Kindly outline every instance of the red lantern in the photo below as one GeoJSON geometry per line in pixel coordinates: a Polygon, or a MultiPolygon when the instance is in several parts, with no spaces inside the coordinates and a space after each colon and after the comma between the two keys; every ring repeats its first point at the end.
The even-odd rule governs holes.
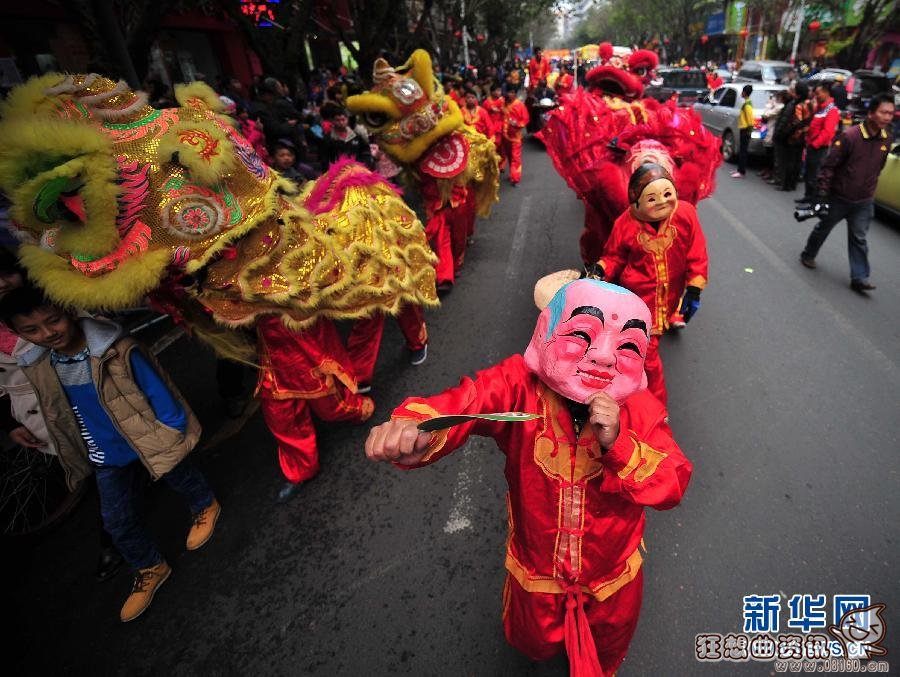
{"type": "Polygon", "coordinates": [[[744,28],[739,31],[739,33],[740,37],[745,38],[749,35],[749,33],[748,29],[744,28]]]}
{"type": "Polygon", "coordinates": [[[813,21],[809,23],[808,28],[812,31],[818,31],[821,27],[821,22],[818,20],[813,20],[813,21]]]}
{"type": "Polygon", "coordinates": [[[707,44],[707,43],[709,40],[709,36],[705,34],[700,37],[700,42],[703,44],[707,44]]]}
{"type": "Polygon", "coordinates": [[[485,38],[485,36],[484,35],[479,33],[479,34],[476,35],[476,41],[480,43],[480,42],[484,42],[485,38]]]}
{"type": "Polygon", "coordinates": [[[462,32],[458,30],[453,33],[454,38],[459,39],[462,37],[462,32]]]}

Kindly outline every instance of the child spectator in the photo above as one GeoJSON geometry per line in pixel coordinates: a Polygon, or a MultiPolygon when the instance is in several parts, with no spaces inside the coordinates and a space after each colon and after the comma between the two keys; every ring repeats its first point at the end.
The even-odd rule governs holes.
{"type": "MultiPolygon", "coordinates": [[[[22,447],[36,449],[41,453],[59,456],[56,444],[49,436],[45,420],[35,392],[18,363],[18,358],[33,348],[33,344],[20,338],[5,326],[0,324],[0,395],[6,396],[0,403],[0,425],[7,433],[12,442],[22,447]]],[[[121,567],[123,559],[114,546],[111,538],[98,519],[100,552],[96,570],[97,580],[101,582],[111,579],[121,567]]],[[[0,248],[0,300],[10,292],[27,284],[27,273],[19,264],[14,254],[5,248],[0,248]]]]}
{"type": "Polygon", "coordinates": [[[270,160],[265,137],[261,123],[251,119],[249,112],[246,107],[238,105],[236,108],[236,117],[239,127],[241,133],[253,147],[256,153],[262,161],[268,164],[270,160]]]}
{"type": "Polygon", "coordinates": [[[279,139],[274,148],[274,153],[272,165],[281,175],[295,182],[299,188],[304,184],[306,179],[298,170],[296,166],[296,153],[293,145],[289,139],[279,139]]]}
{"type": "Polygon", "coordinates": [[[187,498],[193,518],[186,544],[188,551],[199,548],[211,538],[221,508],[202,474],[184,459],[200,439],[201,427],[189,406],[151,355],[113,323],[86,318],[79,318],[46,300],[39,291],[29,286],[10,291],[0,302],[0,320],[18,336],[36,345],[18,360],[36,394],[42,410],[54,414],[45,418],[49,436],[56,444],[71,489],[94,472],[97,485],[103,522],[120,553],[136,572],[132,589],[119,614],[124,623],[135,619],[147,609],[158,589],[172,571],[158,550],[139,515],[142,465],[156,481],[163,477],[169,486],[187,498]]]}

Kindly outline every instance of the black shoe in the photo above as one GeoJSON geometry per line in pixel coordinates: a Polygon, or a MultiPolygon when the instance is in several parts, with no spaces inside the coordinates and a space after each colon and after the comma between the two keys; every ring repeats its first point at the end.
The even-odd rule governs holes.
{"type": "Polygon", "coordinates": [[[288,503],[292,498],[298,494],[303,484],[302,482],[296,483],[290,482],[286,482],[279,491],[275,500],[279,503],[288,503]]]}
{"type": "Polygon", "coordinates": [[[113,547],[106,547],[101,549],[97,564],[96,577],[99,582],[104,582],[112,578],[118,571],[124,561],[120,553],[113,547]]]}
{"type": "Polygon", "coordinates": [[[812,269],[816,269],[817,267],[815,260],[813,259],[806,258],[801,254],[799,258],[801,264],[807,268],[812,269]]]}
{"type": "Polygon", "coordinates": [[[864,294],[869,291],[876,289],[876,286],[869,283],[870,282],[859,280],[852,280],[850,284],[850,288],[854,291],[858,293],[864,294]]]}
{"type": "Polygon", "coordinates": [[[438,283],[436,287],[436,291],[439,296],[449,293],[453,287],[453,282],[444,282],[438,283]]]}

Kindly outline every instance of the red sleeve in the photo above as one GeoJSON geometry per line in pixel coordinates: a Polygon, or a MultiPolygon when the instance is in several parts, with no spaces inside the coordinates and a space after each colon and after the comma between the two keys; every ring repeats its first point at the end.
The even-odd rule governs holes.
{"type": "Polygon", "coordinates": [[[493,137],[494,132],[493,123],[491,116],[487,110],[481,107],[480,113],[484,128],[484,135],[488,137],[489,139],[493,137]]]}
{"type": "Polygon", "coordinates": [[[515,105],[511,107],[510,113],[516,123],[516,127],[523,127],[527,125],[529,120],[527,110],[523,103],[517,100],[515,105]]]}
{"type": "Polygon", "coordinates": [[[628,223],[627,211],[615,221],[609,237],[604,245],[603,254],[598,262],[604,272],[604,279],[613,282],[617,280],[621,273],[628,258],[628,254],[624,236],[628,223]]]}
{"type": "Polygon", "coordinates": [[[686,491],[692,472],[692,464],[683,454],[674,439],[666,420],[666,411],[658,401],[645,390],[628,399],[620,411],[620,434],[613,446],[601,458],[601,462],[610,471],[602,475],[601,491],[616,494],[638,505],[648,506],[660,510],[672,508],[678,504],[686,491]]]}
{"type": "MultiPolygon", "coordinates": [[[[407,399],[392,412],[391,419],[429,420],[439,415],[490,413],[517,410],[526,384],[527,372],[521,355],[514,355],[500,363],[477,373],[475,378],[464,377],[458,386],[431,397],[412,397],[407,399]]],[[[412,466],[397,465],[401,468],[413,468],[433,463],[463,445],[471,434],[500,440],[508,423],[475,420],[457,426],[433,432],[428,453],[419,464],[412,466]]]]}
{"type": "Polygon", "coordinates": [[[695,208],[690,203],[680,202],[679,209],[689,208],[688,213],[691,226],[691,240],[687,251],[685,285],[697,287],[702,290],[706,286],[708,279],[708,258],[705,237],[695,208]]]}

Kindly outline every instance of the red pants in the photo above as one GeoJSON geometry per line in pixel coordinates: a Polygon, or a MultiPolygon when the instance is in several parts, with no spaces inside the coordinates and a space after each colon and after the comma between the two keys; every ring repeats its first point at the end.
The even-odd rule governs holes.
{"type": "Polygon", "coordinates": [[[432,247],[439,260],[435,267],[437,283],[454,283],[456,274],[462,264],[465,253],[467,235],[475,218],[475,203],[473,191],[469,191],[458,206],[454,207],[447,205],[435,210],[427,219],[426,228],[426,235],[432,243],[432,247]]]}
{"type": "Polygon", "coordinates": [[[371,399],[355,393],[353,364],[332,321],[323,318],[305,331],[294,331],[286,327],[276,315],[258,319],[257,325],[262,371],[258,391],[266,424],[278,442],[278,457],[283,474],[290,482],[300,482],[314,477],[319,469],[315,430],[312,419],[312,413],[325,421],[342,421],[363,422],[373,414],[374,405],[371,399]]]}
{"type": "Polygon", "coordinates": [[[659,353],[659,335],[651,336],[645,361],[645,371],[647,375],[648,383],[648,390],[659,399],[662,404],[667,406],[667,393],[665,382],[662,362],[659,353]]]}
{"type": "Polygon", "coordinates": [[[504,136],[501,142],[500,153],[503,160],[509,162],[510,170],[510,182],[516,184],[520,182],[522,174],[522,162],[521,157],[522,139],[510,140],[504,136]]]}
{"type": "Polygon", "coordinates": [[[326,421],[347,421],[359,423],[368,419],[374,411],[374,404],[370,398],[352,393],[342,384],[336,383],[337,393],[314,399],[274,399],[265,396],[261,396],[261,407],[267,426],[278,442],[278,457],[281,470],[288,481],[298,483],[315,477],[319,471],[319,463],[315,429],[311,413],[326,421]]]}
{"type": "MultiPolygon", "coordinates": [[[[542,661],[551,658],[565,648],[565,625],[567,594],[536,593],[525,591],[513,577],[507,576],[504,592],[504,630],[508,642],[533,660],[542,661]]],[[[611,676],[622,663],[637,625],[642,598],[643,574],[642,568],[633,581],[601,603],[589,595],[583,595],[583,607],[594,642],[598,659],[604,675],[611,676]]]]}
{"type": "MultiPolygon", "coordinates": [[[[367,385],[372,382],[376,363],[384,328],[384,315],[380,313],[371,317],[355,321],[347,342],[347,348],[358,383],[367,385]]],[[[421,306],[413,304],[404,304],[396,318],[405,339],[407,349],[411,351],[421,350],[427,342],[427,331],[421,306]]]]}

